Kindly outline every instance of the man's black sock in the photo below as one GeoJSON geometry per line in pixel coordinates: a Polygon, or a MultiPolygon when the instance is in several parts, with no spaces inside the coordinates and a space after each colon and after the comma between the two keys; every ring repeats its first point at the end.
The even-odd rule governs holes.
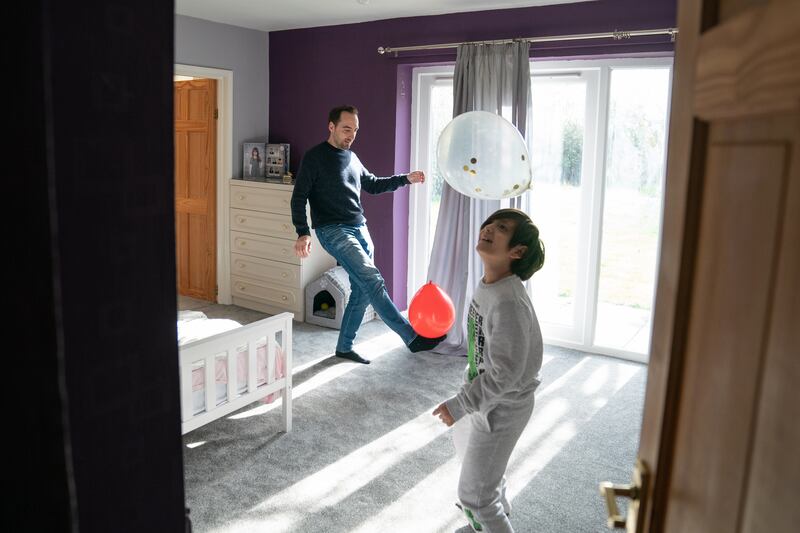
{"type": "Polygon", "coordinates": [[[335,354],[338,357],[350,360],[356,362],[364,364],[370,364],[370,360],[364,358],[360,356],[360,355],[353,351],[344,352],[336,351],[335,354]]]}
{"type": "Polygon", "coordinates": [[[434,338],[425,337],[418,335],[409,343],[408,347],[410,351],[416,353],[416,352],[425,351],[429,350],[435,347],[445,339],[446,335],[434,338]]]}

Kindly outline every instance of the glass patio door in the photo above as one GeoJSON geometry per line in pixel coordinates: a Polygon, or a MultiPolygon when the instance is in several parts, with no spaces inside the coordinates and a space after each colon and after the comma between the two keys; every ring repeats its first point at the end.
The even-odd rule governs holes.
{"type": "Polygon", "coordinates": [[[593,345],[611,350],[645,354],[649,351],[652,313],[662,214],[663,181],[665,176],[666,142],[670,80],[670,67],[665,66],[658,68],[610,68],[609,109],[606,148],[606,161],[602,200],[602,229],[593,345]]]}
{"type": "Polygon", "coordinates": [[[539,228],[546,248],[545,266],[532,279],[530,286],[536,309],[545,336],[572,343],[581,343],[584,332],[584,319],[588,297],[588,276],[591,217],[596,132],[598,69],[550,69],[536,72],[532,77],[532,122],[528,138],[533,174],[533,187],[530,193],[530,215],[539,228]]]}
{"type": "Polygon", "coordinates": [[[532,68],[533,125],[529,140],[535,185],[530,194],[530,216],[539,227],[546,246],[546,264],[529,285],[546,342],[646,362],[648,355],[660,234],[671,67],[671,58],[583,62],[541,63],[532,68]]]}
{"type": "MultiPolygon", "coordinates": [[[[540,230],[546,249],[545,267],[527,284],[547,343],[646,362],[648,355],[653,303],[660,240],[665,154],[672,57],[586,61],[539,61],[532,63],[532,121],[527,131],[534,186],[527,194],[527,209],[540,230]]],[[[424,185],[410,188],[408,299],[425,282],[443,180],[436,166],[435,149],[439,135],[450,120],[452,109],[452,66],[415,68],[412,122],[412,167],[424,169],[429,178],[424,185]]]]}

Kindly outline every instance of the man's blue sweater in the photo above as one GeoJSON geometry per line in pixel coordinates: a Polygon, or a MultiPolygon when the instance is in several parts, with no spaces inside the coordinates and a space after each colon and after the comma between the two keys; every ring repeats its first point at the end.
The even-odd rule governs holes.
{"type": "Polygon", "coordinates": [[[292,219],[298,236],[310,235],[306,213],[306,200],[310,204],[312,225],[314,228],[334,224],[359,225],[366,222],[360,199],[361,188],[372,195],[393,191],[404,185],[410,184],[406,174],[383,178],[376,177],[365,168],[355,153],[350,150],[341,150],[325,141],[307,151],[302,159],[291,201],[292,219]]]}

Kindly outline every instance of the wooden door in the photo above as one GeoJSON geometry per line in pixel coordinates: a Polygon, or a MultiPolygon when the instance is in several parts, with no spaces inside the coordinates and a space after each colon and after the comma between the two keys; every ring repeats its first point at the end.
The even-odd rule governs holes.
{"type": "Polygon", "coordinates": [[[216,80],[204,79],[193,80],[174,82],[175,124],[175,201],[176,223],[176,263],[179,294],[216,302],[216,80]]]}
{"type": "Polygon", "coordinates": [[[796,391],[800,382],[800,1],[716,1],[681,0],[671,119],[664,223],[650,362],[639,456],[654,474],[645,488],[638,531],[688,533],[795,532],[800,525],[800,399],[796,391]]]}

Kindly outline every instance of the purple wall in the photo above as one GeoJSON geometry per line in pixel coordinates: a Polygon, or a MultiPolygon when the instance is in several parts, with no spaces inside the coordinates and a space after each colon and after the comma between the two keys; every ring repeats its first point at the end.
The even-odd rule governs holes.
{"type": "MultiPolygon", "coordinates": [[[[327,113],[331,107],[345,103],[357,106],[360,112],[360,134],[353,146],[366,167],[380,177],[409,170],[411,68],[416,65],[455,60],[455,49],[401,54],[399,58],[384,57],[377,53],[378,46],[399,46],[479,40],[673,27],[676,23],[676,0],[599,0],[583,3],[385,20],[366,23],[272,32],[269,37],[270,85],[269,90],[270,142],[291,142],[291,169],[295,173],[304,151],[327,138],[327,113]]],[[[406,290],[408,221],[408,189],[404,188],[392,194],[374,196],[365,194],[362,198],[376,250],[376,264],[384,275],[389,292],[397,305],[405,309],[406,290]]],[[[535,45],[532,57],[596,56],[671,51],[673,47],[666,37],[638,39],[635,45],[628,42],[585,41],[576,43],[543,43],[535,45]]]]}

